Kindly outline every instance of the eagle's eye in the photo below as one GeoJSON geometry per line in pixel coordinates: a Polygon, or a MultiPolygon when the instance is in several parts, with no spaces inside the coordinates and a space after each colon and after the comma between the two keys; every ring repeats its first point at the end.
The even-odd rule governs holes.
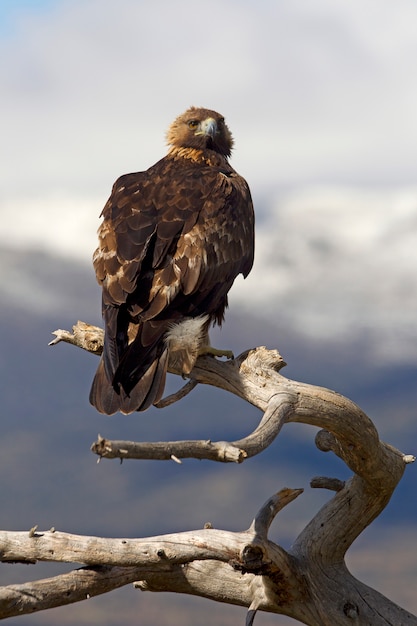
{"type": "Polygon", "coordinates": [[[188,123],[188,127],[192,130],[196,129],[198,127],[199,123],[197,120],[190,120],[188,123]]]}

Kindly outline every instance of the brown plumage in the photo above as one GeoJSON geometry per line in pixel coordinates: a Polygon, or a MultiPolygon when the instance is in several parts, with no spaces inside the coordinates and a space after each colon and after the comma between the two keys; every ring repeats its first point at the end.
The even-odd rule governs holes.
{"type": "Polygon", "coordinates": [[[227,302],[227,294],[238,274],[248,275],[252,267],[254,250],[254,218],[250,192],[246,181],[235,172],[228,162],[233,142],[223,117],[214,111],[192,107],[174,121],[167,133],[168,154],[146,171],[122,176],[115,182],[111,195],[102,212],[103,221],[99,229],[99,246],[93,258],[97,279],[103,290],[103,313],[105,328],[104,351],[90,392],[90,402],[103,414],[130,413],[136,410],[144,410],[162,397],[168,365],[183,375],[189,374],[199,354],[216,351],[209,348],[208,329],[212,323],[222,323],[227,302]]]}

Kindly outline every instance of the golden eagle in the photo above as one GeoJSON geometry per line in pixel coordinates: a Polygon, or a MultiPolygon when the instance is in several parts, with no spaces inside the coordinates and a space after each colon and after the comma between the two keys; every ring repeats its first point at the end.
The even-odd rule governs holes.
{"type": "Polygon", "coordinates": [[[208,328],[213,323],[222,323],[227,302],[227,294],[239,273],[246,277],[252,268],[254,251],[254,216],[250,191],[246,182],[228,163],[234,141],[223,117],[216,111],[192,107],[173,122],[167,133],[168,154],[146,171],[122,176],[115,182],[111,195],[102,212],[103,220],[98,232],[99,244],[93,258],[97,279],[102,288],[102,308],[105,327],[104,350],[90,391],[90,401],[98,411],[109,415],[119,411],[126,414],[144,410],[161,399],[168,367],[185,376],[189,374],[199,354],[229,355],[228,351],[217,351],[209,345],[208,328]]]}

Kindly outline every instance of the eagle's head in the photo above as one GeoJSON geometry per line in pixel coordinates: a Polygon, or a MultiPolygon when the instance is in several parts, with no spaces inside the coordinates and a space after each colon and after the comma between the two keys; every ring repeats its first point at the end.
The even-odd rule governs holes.
{"type": "Polygon", "coordinates": [[[199,150],[204,150],[209,149],[227,157],[230,156],[233,144],[232,136],[225,122],[224,117],[215,111],[203,108],[191,107],[176,119],[169,128],[167,134],[167,143],[174,148],[189,148],[199,150]]]}

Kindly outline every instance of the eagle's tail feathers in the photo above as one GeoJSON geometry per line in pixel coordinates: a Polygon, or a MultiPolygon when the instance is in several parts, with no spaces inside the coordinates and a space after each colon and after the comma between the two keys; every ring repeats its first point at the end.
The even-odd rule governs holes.
{"type": "Polygon", "coordinates": [[[164,350],[162,354],[153,361],[132,389],[127,393],[121,384],[115,385],[107,377],[103,358],[101,360],[94,378],[90,393],[90,402],[100,413],[111,415],[119,411],[125,414],[129,414],[135,411],[143,411],[160,400],[162,396],[165,384],[168,358],[168,351],[164,350]]]}
{"type": "Polygon", "coordinates": [[[117,338],[126,334],[126,324],[123,324],[123,329],[119,331],[120,321],[124,316],[120,315],[118,310],[114,307],[106,307],[104,310],[105,330],[105,334],[102,360],[107,380],[112,380],[119,365],[120,357],[120,349],[117,338]]]}
{"type": "MultiPolygon", "coordinates": [[[[128,412],[132,412],[132,410],[143,411],[159,401],[162,397],[165,386],[168,358],[168,351],[164,350],[160,357],[154,362],[132,391],[130,395],[132,399],[132,405],[138,405],[136,409],[129,410],[128,412]]],[[[121,409],[123,413],[125,411],[121,409]]]]}
{"type": "Polygon", "coordinates": [[[91,404],[101,413],[109,415],[116,413],[119,409],[119,405],[120,399],[114,388],[108,379],[106,372],[105,361],[102,356],[91,387],[89,399],[91,404]]]}

